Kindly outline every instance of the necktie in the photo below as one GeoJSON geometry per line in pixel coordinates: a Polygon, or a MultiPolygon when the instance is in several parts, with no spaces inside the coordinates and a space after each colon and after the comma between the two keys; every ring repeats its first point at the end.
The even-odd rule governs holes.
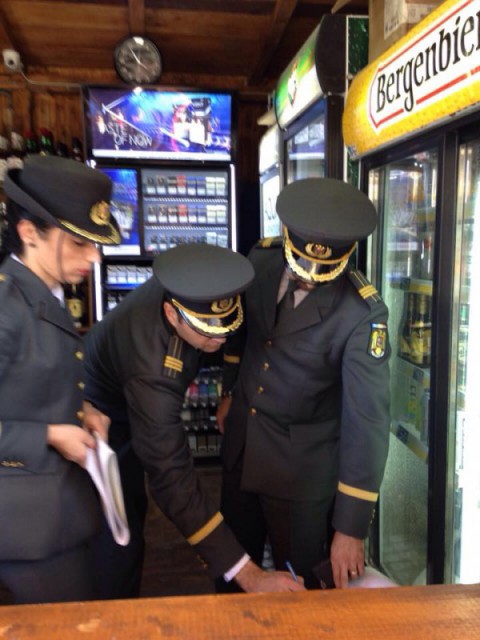
{"type": "Polygon", "coordinates": [[[280,301],[277,306],[277,314],[276,319],[278,323],[283,320],[288,313],[294,309],[294,295],[297,288],[297,284],[295,280],[289,280],[288,285],[286,291],[284,295],[280,301]]]}

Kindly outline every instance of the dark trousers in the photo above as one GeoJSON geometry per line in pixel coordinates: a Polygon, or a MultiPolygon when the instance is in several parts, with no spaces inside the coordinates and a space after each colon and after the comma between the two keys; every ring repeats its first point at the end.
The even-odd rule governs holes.
{"type": "Polygon", "coordinates": [[[91,546],[94,564],[95,592],[97,599],[119,599],[134,598],[139,597],[145,550],[144,529],[148,503],[145,487],[145,476],[141,463],[135,455],[130,445],[127,445],[117,452],[126,512],[130,531],[130,543],[125,546],[118,545],[115,541],[105,519],[101,531],[93,540],[91,546]]]}
{"type": "MultiPolygon", "coordinates": [[[[330,519],[333,502],[333,496],[322,500],[290,501],[240,490],[241,472],[240,467],[230,472],[224,470],[222,482],[221,510],[225,520],[239,541],[255,563],[261,565],[267,538],[270,543],[274,565],[277,570],[286,571],[286,561],[290,562],[297,575],[304,577],[306,588],[318,588],[319,584],[312,572],[312,568],[327,556],[331,540],[330,519]]],[[[234,581],[227,584],[221,579],[216,581],[217,592],[230,592],[239,590],[234,581]]]]}
{"type": "Polygon", "coordinates": [[[42,560],[34,561],[22,561],[0,562],[0,580],[12,593],[15,603],[26,604],[93,600],[95,596],[91,560],[88,545],[85,544],[42,560]]]}

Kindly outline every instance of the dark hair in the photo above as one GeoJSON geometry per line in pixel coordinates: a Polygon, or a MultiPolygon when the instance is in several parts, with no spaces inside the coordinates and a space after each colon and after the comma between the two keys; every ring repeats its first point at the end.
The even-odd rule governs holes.
{"type": "Polygon", "coordinates": [[[0,263],[11,253],[21,256],[24,251],[23,243],[18,233],[17,228],[19,221],[23,219],[28,220],[36,227],[39,232],[45,232],[52,226],[46,222],[31,214],[9,198],[6,204],[6,209],[4,215],[0,210],[0,263]]]}

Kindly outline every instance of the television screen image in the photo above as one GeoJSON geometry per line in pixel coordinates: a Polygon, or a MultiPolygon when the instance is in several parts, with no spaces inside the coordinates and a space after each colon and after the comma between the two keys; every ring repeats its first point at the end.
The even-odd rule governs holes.
{"type": "Polygon", "coordinates": [[[95,158],[122,158],[231,161],[231,96],[227,94],[151,90],[98,88],[86,89],[87,130],[91,155],[95,158]]]}
{"type": "Polygon", "coordinates": [[[138,204],[138,195],[137,172],[135,169],[116,168],[108,168],[100,167],[100,170],[106,174],[112,180],[113,184],[111,204],[111,211],[119,224],[122,240],[120,246],[112,246],[104,245],[103,250],[105,255],[119,255],[126,256],[140,255],[139,225],[138,204]]]}

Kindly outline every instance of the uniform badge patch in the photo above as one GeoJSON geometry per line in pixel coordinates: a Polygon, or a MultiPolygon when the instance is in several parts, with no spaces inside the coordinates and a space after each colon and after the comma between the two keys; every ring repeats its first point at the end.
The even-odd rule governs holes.
{"type": "Polygon", "coordinates": [[[384,323],[372,323],[369,341],[368,354],[377,359],[381,358],[385,355],[387,335],[387,325],[384,323]]]}

